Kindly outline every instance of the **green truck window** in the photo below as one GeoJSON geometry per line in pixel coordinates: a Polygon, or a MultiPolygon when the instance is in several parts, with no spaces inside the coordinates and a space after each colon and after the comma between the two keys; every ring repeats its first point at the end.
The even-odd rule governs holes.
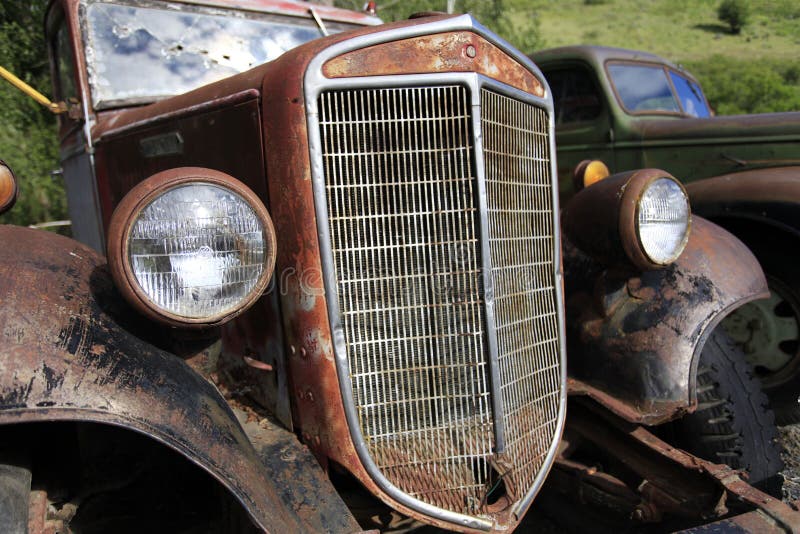
{"type": "Polygon", "coordinates": [[[588,72],[582,69],[573,69],[571,70],[560,70],[547,73],[547,78],[551,88],[555,105],[556,123],[561,124],[593,120],[601,114],[602,110],[601,101],[596,87],[588,72]]]}
{"type": "Polygon", "coordinates": [[[707,105],[700,86],[696,83],[675,72],[670,70],[670,77],[684,112],[692,117],[707,118],[711,116],[710,111],[707,105]]]}
{"type": "Polygon", "coordinates": [[[677,102],[673,94],[664,68],[660,66],[653,66],[626,64],[610,64],[608,68],[609,75],[617,93],[625,109],[632,113],[649,111],[666,112],[681,112],[677,102]]]}

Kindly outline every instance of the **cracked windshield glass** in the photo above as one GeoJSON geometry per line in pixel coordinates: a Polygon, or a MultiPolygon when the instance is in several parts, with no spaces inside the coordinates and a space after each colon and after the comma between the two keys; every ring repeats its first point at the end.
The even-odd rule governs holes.
{"type": "Polygon", "coordinates": [[[177,4],[167,4],[165,8],[138,7],[98,2],[89,4],[86,13],[88,30],[87,61],[94,106],[100,108],[134,102],[146,102],[181,93],[249,69],[277,57],[288,50],[322,35],[310,15],[308,20],[267,15],[256,18],[255,14],[233,11],[211,10],[201,11],[177,4]]]}

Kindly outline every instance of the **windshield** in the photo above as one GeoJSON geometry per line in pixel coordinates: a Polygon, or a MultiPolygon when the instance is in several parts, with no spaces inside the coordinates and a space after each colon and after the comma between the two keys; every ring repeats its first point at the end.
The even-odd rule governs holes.
{"type": "MultiPolygon", "coordinates": [[[[87,29],[86,56],[94,108],[103,108],[125,103],[146,102],[181,93],[249,69],[277,57],[287,50],[321,36],[320,29],[310,16],[308,20],[233,11],[203,9],[176,4],[159,4],[158,8],[127,5],[119,3],[92,2],[88,4],[85,17],[87,29]]],[[[341,31],[341,25],[330,24],[328,30],[341,31]]]]}
{"type": "Polygon", "coordinates": [[[609,73],[624,107],[630,112],[655,111],[680,112],[678,104],[672,92],[665,72],[662,67],[621,64],[613,64],[608,67],[609,73]]]}
{"type": "Polygon", "coordinates": [[[624,108],[630,113],[655,112],[679,113],[695,117],[709,117],[710,113],[701,89],[697,83],[662,65],[639,65],[627,63],[609,64],[608,72],[617,94],[624,108]]]}
{"type": "Polygon", "coordinates": [[[688,79],[674,71],[669,70],[669,73],[680,103],[685,113],[693,117],[704,118],[709,118],[711,114],[699,84],[688,79]]]}

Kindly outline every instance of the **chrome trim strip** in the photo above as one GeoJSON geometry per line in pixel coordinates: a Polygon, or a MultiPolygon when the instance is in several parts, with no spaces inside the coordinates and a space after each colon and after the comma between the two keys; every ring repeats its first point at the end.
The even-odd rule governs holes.
{"type": "Polygon", "coordinates": [[[492,404],[495,439],[495,454],[505,453],[505,420],[501,386],[500,368],[496,327],[494,290],[491,259],[487,192],[485,166],[483,155],[483,142],[481,108],[481,89],[480,76],[476,76],[475,87],[472,91],[472,105],[473,109],[472,118],[474,137],[475,172],[477,181],[479,208],[480,250],[482,259],[486,330],[486,336],[489,358],[490,387],[492,391],[492,404]]]}

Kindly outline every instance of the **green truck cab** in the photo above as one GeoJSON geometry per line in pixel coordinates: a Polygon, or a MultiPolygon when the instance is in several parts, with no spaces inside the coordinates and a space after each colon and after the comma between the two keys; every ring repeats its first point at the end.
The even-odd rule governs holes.
{"type": "Polygon", "coordinates": [[[794,263],[800,239],[800,112],[716,117],[697,80],[683,68],[655,55],[645,52],[598,46],[570,46],[539,51],[532,56],[544,73],[552,89],[555,102],[558,170],[562,198],[573,195],[572,171],[581,160],[600,159],[614,172],[644,167],[665,168],[684,182],[695,214],[706,217],[732,232],[755,253],[767,275],[772,297],[745,306],[723,323],[727,331],[743,349],[768,393],[780,423],[800,421],[798,405],[800,357],[800,277],[794,263]]]}

